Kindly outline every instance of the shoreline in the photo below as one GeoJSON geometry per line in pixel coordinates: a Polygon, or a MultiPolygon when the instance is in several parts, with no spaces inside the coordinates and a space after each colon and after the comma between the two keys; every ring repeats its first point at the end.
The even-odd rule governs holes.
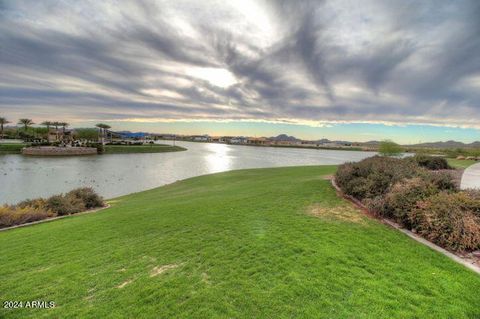
{"type": "MultiPolygon", "coordinates": [[[[363,149],[360,147],[321,147],[323,146],[316,147],[312,146],[290,145],[272,145],[250,144],[237,144],[233,143],[213,142],[195,141],[178,139],[174,141],[181,142],[197,143],[206,144],[216,144],[236,146],[264,147],[269,148],[267,147],[280,148],[292,148],[301,149],[324,150],[331,150],[348,151],[371,152],[377,152],[376,150],[370,149],[363,149]]],[[[168,139],[157,140],[160,141],[172,141],[174,140],[168,139]]]]}

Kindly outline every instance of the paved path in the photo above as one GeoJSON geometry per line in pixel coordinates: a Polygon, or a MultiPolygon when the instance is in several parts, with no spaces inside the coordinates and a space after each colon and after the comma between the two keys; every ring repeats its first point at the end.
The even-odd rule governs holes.
{"type": "Polygon", "coordinates": [[[480,163],[477,163],[470,166],[464,171],[461,182],[461,189],[467,189],[471,188],[476,189],[480,189],[480,163]]]}

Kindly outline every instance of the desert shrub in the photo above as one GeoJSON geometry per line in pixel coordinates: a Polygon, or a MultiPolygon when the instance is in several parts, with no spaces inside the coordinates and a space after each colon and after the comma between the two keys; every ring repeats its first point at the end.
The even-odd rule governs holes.
{"type": "Polygon", "coordinates": [[[451,169],[446,159],[442,157],[438,157],[425,155],[417,155],[413,157],[412,156],[412,160],[416,162],[419,166],[424,167],[430,170],[434,170],[451,169]]]}
{"type": "Polygon", "coordinates": [[[384,197],[385,202],[383,207],[382,216],[392,219],[406,227],[411,228],[411,222],[409,216],[410,211],[415,208],[417,202],[440,192],[437,186],[430,181],[417,177],[409,179],[405,179],[396,183],[384,197]]]}
{"type": "Polygon", "coordinates": [[[92,208],[104,206],[104,200],[90,188],[77,188],[64,195],[54,195],[47,199],[37,198],[39,199],[25,200],[15,205],[8,205],[0,206],[0,228],[2,228],[45,219],[50,217],[59,216],[77,213],[92,208]]]}
{"type": "Polygon", "coordinates": [[[341,165],[337,171],[335,178],[337,183],[342,191],[361,200],[374,198],[385,194],[394,183],[406,178],[411,178],[419,175],[424,171],[417,164],[411,161],[396,158],[375,156],[356,163],[349,163],[341,165]]]}
{"type": "Polygon", "coordinates": [[[440,172],[427,172],[427,174],[422,174],[421,177],[435,185],[439,190],[451,191],[455,191],[459,189],[453,177],[450,172],[446,171],[442,171],[440,172]]]}
{"type": "Polygon", "coordinates": [[[76,213],[85,210],[85,206],[82,200],[74,196],[54,195],[46,200],[46,208],[51,211],[60,216],[65,215],[76,213]]]}
{"type": "Polygon", "coordinates": [[[368,210],[376,215],[381,217],[385,216],[386,206],[385,196],[381,195],[373,198],[368,198],[364,200],[364,203],[368,210]]]}
{"type": "Polygon", "coordinates": [[[28,199],[18,203],[14,206],[20,208],[31,207],[39,209],[45,209],[46,205],[46,201],[45,200],[41,198],[36,198],[38,199],[28,199]]]}
{"type": "Polygon", "coordinates": [[[417,203],[417,207],[411,211],[409,215],[410,221],[417,231],[420,234],[429,240],[448,249],[460,251],[480,249],[480,195],[476,192],[460,192],[448,193],[444,192],[429,197],[426,199],[417,203]]]}
{"type": "Polygon", "coordinates": [[[5,206],[0,207],[0,228],[8,227],[22,224],[36,221],[44,219],[55,216],[55,214],[51,211],[40,208],[36,208],[31,206],[18,207],[5,205],[5,206]]]}
{"type": "Polygon", "coordinates": [[[97,207],[101,207],[105,205],[102,197],[97,194],[92,188],[84,187],[86,188],[78,188],[73,190],[66,194],[67,199],[68,198],[75,198],[83,202],[85,209],[89,209],[97,207]]]}
{"type": "Polygon", "coordinates": [[[335,177],[337,183],[343,192],[362,201],[370,211],[382,217],[392,219],[406,227],[417,230],[420,234],[429,240],[449,249],[456,250],[480,249],[480,192],[459,192],[454,177],[450,171],[438,171],[449,167],[444,159],[425,156],[410,158],[402,159],[387,157],[375,157],[366,159],[357,163],[348,163],[340,166],[335,177]]]}

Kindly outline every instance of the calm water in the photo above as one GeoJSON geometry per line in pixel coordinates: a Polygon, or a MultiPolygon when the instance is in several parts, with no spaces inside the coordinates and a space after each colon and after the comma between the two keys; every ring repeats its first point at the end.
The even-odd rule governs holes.
{"type": "Polygon", "coordinates": [[[235,169],[307,165],[339,164],[349,161],[357,161],[375,154],[371,152],[316,150],[277,148],[255,147],[216,144],[177,142],[177,145],[187,147],[188,151],[181,152],[146,154],[117,154],[97,156],[48,158],[40,157],[26,157],[19,155],[8,155],[0,156],[0,203],[14,203],[28,198],[43,197],[68,191],[76,187],[85,186],[92,187],[105,197],[109,198],[149,189],[190,177],[235,169]]]}

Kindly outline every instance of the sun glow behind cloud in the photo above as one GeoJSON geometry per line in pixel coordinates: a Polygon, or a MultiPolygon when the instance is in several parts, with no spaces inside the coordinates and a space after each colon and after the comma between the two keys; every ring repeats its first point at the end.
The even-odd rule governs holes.
{"type": "Polygon", "coordinates": [[[190,68],[186,70],[186,74],[196,78],[205,80],[216,86],[220,87],[225,88],[237,83],[237,81],[235,77],[232,73],[225,69],[217,68],[190,68]]]}

